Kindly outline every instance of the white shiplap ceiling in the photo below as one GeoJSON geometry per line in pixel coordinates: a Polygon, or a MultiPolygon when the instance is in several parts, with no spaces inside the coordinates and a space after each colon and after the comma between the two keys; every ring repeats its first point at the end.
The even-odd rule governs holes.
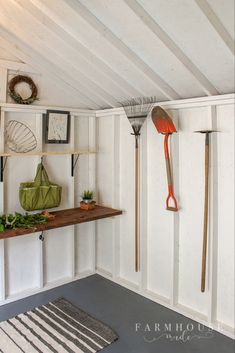
{"type": "Polygon", "coordinates": [[[155,95],[158,101],[221,94],[234,92],[234,0],[89,0],[0,0],[0,49],[24,62],[44,75],[52,77],[56,84],[62,86],[76,96],[80,106],[89,108],[114,107],[119,106],[118,102],[133,97],[155,95]]]}

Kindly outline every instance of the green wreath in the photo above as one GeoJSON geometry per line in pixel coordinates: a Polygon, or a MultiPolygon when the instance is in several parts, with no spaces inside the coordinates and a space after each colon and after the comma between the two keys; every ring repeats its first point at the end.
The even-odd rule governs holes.
{"type": "Polygon", "coordinates": [[[19,104],[31,104],[36,100],[38,100],[37,96],[38,92],[36,85],[30,77],[21,75],[18,75],[11,79],[11,80],[9,83],[9,94],[13,100],[19,104]],[[22,82],[24,82],[28,84],[31,90],[31,94],[29,98],[23,99],[20,94],[15,91],[15,86],[22,82]]]}

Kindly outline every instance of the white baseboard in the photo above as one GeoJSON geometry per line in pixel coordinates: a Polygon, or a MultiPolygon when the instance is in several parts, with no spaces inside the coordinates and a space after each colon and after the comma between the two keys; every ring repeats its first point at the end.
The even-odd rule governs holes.
{"type": "Polygon", "coordinates": [[[22,299],[26,298],[33,295],[58,287],[65,284],[71,283],[75,281],[92,275],[97,274],[121,286],[130,290],[167,308],[185,316],[203,325],[207,326],[220,333],[233,339],[235,339],[235,330],[231,327],[223,323],[217,321],[214,323],[209,323],[204,315],[180,304],[173,306],[170,303],[169,298],[164,297],[157,294],[149,290],[143,290],[137,285],[131,282],[121,278],[114,279],[110,273],[99,268],[96,272],[89,270],[81,273],[72,278],[70,277],[66,277],[56,281],[45,284],[43,288],[37,287],[15,294],[7,297],[4,301],[0,301],[0,306],[22,299]]]}
{"type": "Polygon", "coordinates": [[[76,274],[76,276],[72,278],[70,277],[65,277],[56,281],[51,282],[44,285],[42,288],[38,287],[31,288],[27,290],[6,297],[6,299],[2,301],[0,301],[0,306],[31,296],[51,289],[73,282],[80,279],[85,278],[94,274],[96,273],[93,271],[88,270],[86,271],[79,273],[81,274],[76,274]]]}
{"type": "Polygon", "coordinates": [[[170,304],[170,299],[159,295],[149,290],[143,290],[135,284],[131,282],[121,278],[114,279],[111,274],[107,275],[107,271],[102,271],[104,270],[100,269],[95,272],[103,277],[112,281],[117,284],[122,286],[146,298],[151,300],[156,303],[187,317],[205,326],[209,327],[218,332],[230,338],[235,339],[235,330],[229,326],[219,322],[211,323],[207,321],[207,317],[201,313],[180,304],[174,306],[170,304]]]}

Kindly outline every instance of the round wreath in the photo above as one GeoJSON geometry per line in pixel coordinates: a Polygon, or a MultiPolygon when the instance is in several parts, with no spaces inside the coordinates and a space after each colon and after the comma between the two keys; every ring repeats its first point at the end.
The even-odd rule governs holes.
{"type": "Polygon", "coordinates": [[[21,104],[30,104],[32,103],[36,100],[38,100],[37,95],[38,91],[36,86],[32,79],[30,77],[21,75],[18,75],[11,79],[11,80],[9,83],[9,93],[12,99],[18,103],[21,104]],[[24,82],[28,84],[31,90],[31,96],[25,99],[22,98],[20,94],[15,91],[15,86],[22,82],[24,82]]]}

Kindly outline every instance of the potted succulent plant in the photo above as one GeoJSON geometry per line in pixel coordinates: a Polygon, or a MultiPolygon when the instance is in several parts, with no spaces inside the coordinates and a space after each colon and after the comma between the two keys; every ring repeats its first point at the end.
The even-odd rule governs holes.
{"type": "Polygon", "coordinates": [[[83,209],[87,210],[94,209],[95,207],[95,201],[93,199],[93,191],[87,190],[85,190],[81,196],[82,200],[80,203],[80,207],[83,209]]]}
{"type": "Polygon", "coordinates": [[[82,195],[81,197],[82,197],[83,202],[87,203],[91,203],[93,200],[93,192],[89,190],[85,190],[82,195]]]}

